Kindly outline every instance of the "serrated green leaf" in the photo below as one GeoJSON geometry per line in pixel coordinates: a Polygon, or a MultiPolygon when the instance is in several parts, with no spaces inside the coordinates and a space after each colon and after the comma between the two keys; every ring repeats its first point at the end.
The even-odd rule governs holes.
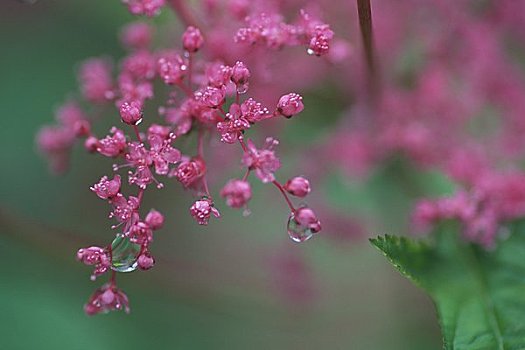
{"type": "Polygon", "coordinates": [[[431,240],[426,241],[388,235],[371,239],[371,243],[381,251],[402,274],[429,293],[435,304],[443,334],[445,350],[510,350],[525,349],[525,225],[519,222],[511,227],[511,234],[509,238],[499,243],[495,250],[487,251],[477,246],[463,242],[460,238],[459,227],[455,224],[447,223],[437,229],[431,240]]]}

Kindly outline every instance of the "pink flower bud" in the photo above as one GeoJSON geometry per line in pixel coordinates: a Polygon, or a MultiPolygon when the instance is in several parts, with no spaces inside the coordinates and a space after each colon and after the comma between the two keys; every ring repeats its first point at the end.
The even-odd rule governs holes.
{"type": "Polygon", "coordinates": [[[85,305],[84,310],[87,315],[94,315],[100,313],[106,313],[113,310],[123,310],[128,314],[130,311],[128,298],[124,292],[116,287],[114,284],[107,283],[100,288],[96,290],[85,305]]]}
{"type": "Polygon", "coordinates": [[[75,134],[77,137],[88,136],[90,133],[90,123],[86,120],[80,120],[74,123],[74,130],[75,134]]]}
{"type": "Polygon", "coordinates": [[[236,179],[232,179],[224,186],[220,193],[221,197],[225,198],[227,205],[233,208],[240,208],[246,205],[252,196],[251,188],[250,184],[246,181],[236,179]]]}
{"type": "Polygon", "coordinates": [[[291,194],[298,197],[302,198],[309,194],[311,190],[311,189],[309,181],[305,178],[301,177],[295,177],[289,180],[288,180],[284,186],[284,189],[291,194]]]}
{"type": "Polygon", "coordinates": [[[300,225],[309,228],[313,233],[317,233],[321,230],[321,226],[320,222],[317,218],[313,210],[307,207],[303,207],[296,210],[295,215],[295,221],[300,225]]]}
{"type": "Polygon", "coordinates": [[[199,29],[192,26],[189,26],[186,30],[182,37],[182,41],[184,49],[191,53],[193,53],[197,51],[201,48],[204,43],[204,39],[199,29]]]}
{"type": "Polygon", "coordinates": [[[237,61],[233,67],[232,66],[232,71],[231,80],[238,86],[245,85],[250,77],[250,72],[246,66],[243,62],[237,61]]]}
{"type": "Polygon", "coordinates": [[[195,98],[202,103],[207,107],[212,108],[217,108],[222,105],[225,101],[225,93],[226,95],[225,89],[221,88],[217,88],[209,86],[196,92],[195,93],[195,98]]]}
{"type": "Polygon", "coordinates": [[[159,212],[153,209],[151,209],[149,213],[147,215],[145,219],[145,223],[153,230],[155,230],[159,229],[163,226],[164,222],[164,216],[159,212]]]}
{"type": "Polygon", "coordinates": [[[302,101],[302,97],[296,93],[291,93],[282,96],[279,101],[277,107],[278,112],[285,117],[289,118],[299,113],[304,109],[304,105],[302,101]]]}
{"type": "Polygon", "coordinates": [[[119,109],[120,115],[123,122],[129,125],[138,125],[142,120],[142,107],[140,102],[136,101],[132,101],[130,102],[126,102],[122,103],[119,109]]]}
{"type": "Polygon", "coordinates": [[[195,185],[197,181],[205,174],[206,170],[206,166],[203,160],[198,158],[187,161],[182,161],[172,174],[179,180],[185,188],[195,185]]]}
{"type": "Polygon", "coordinates": [[[147,23],[141,22],[136,22],[128,25],[123,29],[121,36],[121,41],[126,48],[133,49],[144,49],[148,47],[151,43],[152,31],[151,27],[147,23]]]}
{"type": "Polygon", "coordinates": [[[90,136],[85,140],[84,145],[85,149],[89,152],[92,153],[96,152],[99,146],[99,142],[97,138],[94,136],[90,136]]]}
{"type": "Polygon", "coordinates": [[[90,188],[99,198],[104,199],[110,199],[118,194],[120,190],[121,182],[121,178],[119,175],[115,175],[113,179],[109,180],[107,176],[103,176],[99,181],[99,182],[95,184],[90,188]]]}
{"type": "Polygon", "coordinates": [[[155,264],[155,259],[146,251],[138,257],[137,264],[138,262],[138,267],[142,270],[147,270],[152,268],[155,264]]]}
{"type": "Polygon", "coordinates": [[[199,225],[207,225],[212,213],[216,218],[220,218],[220,214],[218,210],[213,206],[213,202],[208,198],[204,198],[196,201],[190,208],[190,213],[195,220],[197,221],[199,225]]]}
{"type": "Polygon", "coordinates": [[[157,62],[157,70],[159,75],[167,85],[177,84],[181,82],[186,74],[188,68],[186,63],[180,55],[176,54],[169,54],[159,58],[157,62]]]}

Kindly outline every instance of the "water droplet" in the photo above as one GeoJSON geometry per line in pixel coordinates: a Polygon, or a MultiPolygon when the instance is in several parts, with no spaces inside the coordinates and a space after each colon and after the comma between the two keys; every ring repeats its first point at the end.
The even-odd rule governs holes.
{"type": "Polygon", "coordinates": [[[248,90],[248,84],[246,83],[247,84],[238,85],[237,87],[237,91],[239,94],[243,94],[247,92],[248,90]]]}
{"type": "Polygon", "coordinates": [[[129,238],[126,237],[118,233],[111,245],[111,252],[112,260],[111,269],[118,272],[130,272],[136,269],[138,264],[137,261],[141,251],[141,245],[130,242],[129,238]]]}
{"type": "Polygon", "coordinates": [[[310,239],[314,234],[310,228],[306,226],[300,224],[295,220],[295,216],[292,211],[288,219],[287,229],[289,237],[295,242],[299,243],[304,242],[310,239]]]}
{"type": "Polygon", "coordinates": [[[315,51],[310,48],[307,49],[307,54],[310,55],[314,55],[315,51]]]}
{"type": "Polygon", "coordinates": [[[252,212],[251,211],[249,208],[245,208],[243,211],[242,215],[244,216],[242,217],[247,217],[251,215],[252,212]]]}

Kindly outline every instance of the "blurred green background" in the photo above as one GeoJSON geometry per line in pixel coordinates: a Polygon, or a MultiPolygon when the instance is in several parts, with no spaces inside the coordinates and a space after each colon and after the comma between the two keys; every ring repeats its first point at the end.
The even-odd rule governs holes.
{"type": "MultiPolygon", "coordinates": [[[[111,222],[106,219],[109,208],[89,191],[88,187],[109,171],[111,162],[87,155],[77,146],[72,158],[71,171],[60,177],[49,176],[45,162],[34,149],[34,137],[40,125],[53,122],[53,109],[76,89],[75,66],[86,57],[104,55],[122,57],[116,34],[122,24],[132,19],[118,0],[42,0],[33,6],[12,0],[1,0],[0,5],[0,152],[2,168],[0,186],[0,349],[213,349],[441,349],[441,343],[433,308],[429,299],[402,278],[364,238],[354,241],[336,242],[321,235],[303,245],[295,245],[286,237],[284,203],[269,205],[275,193],[256,185],[251,217],[243,218],[238,212],[222,208],[224,219],[212,221],[208,227],[198,227],[186,213],[192,197],[172,184],[163,191],[145,197],[145,207],[155,206],[167,216],[167,226],[157,234],[152,248],[158,265],[148,273],[136,272],[119,276],[119,284],[131,299],[132,314],[116,313],[88,318],[81,308],[92,291],[104,281],[89,281],[90,269],[74,261],[77,247],[108,242],[111,222]],[[287,292],[287,286],[305,293],[297,300],[287,292]],[[297,280],[294,273],[298,268],[302,278],[297,280]]],[[[397,234],[406,228],[406,214],[413,195],[401,188],[395,164],[379,171],[371,179],[354,182],[344,180],[335,170],[328,183],[318,185],[342,211],[356,211],[370,217],[382,215],[385,225],[378,224],[376,228],[397,234]]],[[[304,135],[319,126],[314,109],[285,127],[295,148],[309,141],[304,135]]],[[[322,91],[311,94],[321,104],[330,105],[322,91]]],[[[176,21],[171,14],[165,13],[156,22],[176,21]]],[[[288,148],[283,157],[293,158],[294,150],[288,148]]]]}

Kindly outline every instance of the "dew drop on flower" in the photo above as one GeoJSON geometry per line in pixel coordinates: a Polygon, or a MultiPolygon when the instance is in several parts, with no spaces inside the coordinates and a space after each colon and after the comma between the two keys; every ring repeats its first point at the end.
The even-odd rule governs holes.
{"type": "Polygon", "coordinates": [[[137,261],[141,251],[141,245],[130,242],[129,238],[118,234],[111,244],[111,255],[112,259],[111,264],[111,269],[118,272],[129,272],[134,271],[137,267],[138,263],[137,261]]]}
{"type": "Polygon", "coordinates": [[[307,49],[307,54],[310,55],[314,55],[315,51],[310,48],[307,49]]]}
{"type": "Polygon", "coordinates": [[[302,225],[297,222],[295,218],[295,214],[292,212],[288,218],[287,231],[290,238],[295,242],[299,243],[304,242],[310,239],[314,234],[311,229],[307,226],[302,225]]]}

